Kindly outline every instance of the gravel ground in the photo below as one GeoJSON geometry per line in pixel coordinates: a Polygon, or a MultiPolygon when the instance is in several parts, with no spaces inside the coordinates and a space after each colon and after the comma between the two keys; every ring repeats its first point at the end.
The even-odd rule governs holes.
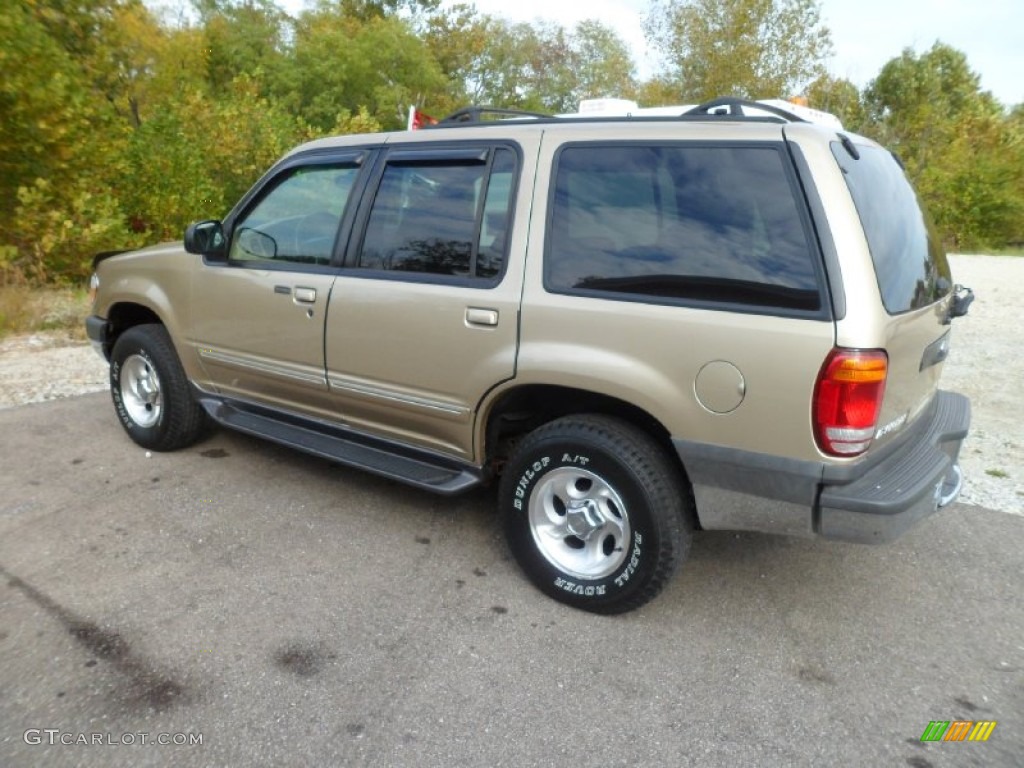
{"type": "MultiPolygon", "coordinates": [[[[960,454],[966,482],[959,501],[1024,516],[1024,349],[1020,347],[1019,318],[1024,305],[1024,258],[960,255],[951,257],[955,280],[975,290],[976,298],[968,316],[955,321],[953,351],[943,373],[943,387],[964,393],[971,398],[973,410],[972,430],[960,454]]],[[[60,334],[40,334],[0,339],[0,408],[67,397],[107,388],[106,365],[90,347],[60,334]]]]}
{"type": "Polygon", "coordinates": [[[1021,347],[1020,314],[1024,307],[1024,257],[951,256],[954,280],[974,290],[976,298],[967,316],[954,321],[952,350],[943,372],[942,387],[966,394],[972,400],[972,427],[959,455],[966,480],[960,502],[1024,515],[1024,351],[1021,347]]]}

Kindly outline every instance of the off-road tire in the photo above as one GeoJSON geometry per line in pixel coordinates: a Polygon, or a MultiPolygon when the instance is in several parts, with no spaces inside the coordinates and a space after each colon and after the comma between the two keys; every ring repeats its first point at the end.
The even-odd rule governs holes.
{"type": "Polygon", "coordinates": [[[674,574],[688,551],[693,524],[692,500],[686,478],[661,445],[648,434],[622,419],[599,415],[575,415],[558,419],[536,429],[520,442],[504,469],[499,491],[499,504],[509,548],[530,580],[544,593],[566,604],[595,613],[612,614],[633,610],[654,598],[674,574]]]}
{"type": "Polygon", "coordinates": [[[193,397],[188,380],[165,328],[159,324],[144,324],[127,329],[117,340],[112,350],[109,375],[112,399],[122,426],[133,441],[144,448],[157,451],[170,451],[190,446],[203,436],[209,424],[206,414],[193,397]]]}

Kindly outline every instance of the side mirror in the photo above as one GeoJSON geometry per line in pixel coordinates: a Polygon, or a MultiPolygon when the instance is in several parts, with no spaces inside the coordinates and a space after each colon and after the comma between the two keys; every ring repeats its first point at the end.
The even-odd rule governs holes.
{"type": "Polygon", "coordinates": [[[952,319],[967,315],[970,306],[976,297],[970,288],[958,284],[953,287],[953,295],[944,324],[950,324],[952,319]]]}
{"type": "Polygon", "coordinates": [[[184,235],[184,247],[187,252],[217,258],[224,258],[226,254],[226,240],[221,222],[216,220],[206,220],[193,223],[188,226],[184,235]]]}

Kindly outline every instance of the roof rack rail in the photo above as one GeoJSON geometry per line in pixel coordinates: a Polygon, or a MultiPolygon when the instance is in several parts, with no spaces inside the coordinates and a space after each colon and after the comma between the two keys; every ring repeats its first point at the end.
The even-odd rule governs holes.
{"type": "Polygon", "coordinates": [[[483,120],[483,115],[492,115],[508,117],[551,118],[552,115],[533,111],[487,106],[471,106],[460,109],[446,116],[438,121],[437,127],[448,126],[454,124],[487,122],[483,120]]]}
{"type": "Polygon", "coordinates": [[[839,119],[828,113],[780,100],[753,101],[737,97],[722,97],[694,106],[639,108],[634,103],[621,100],[603,100],[614,103],[610,111],[598,110],[556,115],[526,110],[488,106],[468,106],[454,112],[432,124],[421,126],[425,128],[461,127],[496,125],[510,121],[522,123],[523,120],[549,124],[565,120],[583,121],[630,120],[636,119],[663,120],[674,119],[688,121],[700,120],[802,123],[816,123],[843,129],[839,119]]]}
{"type": "Polygon", "coordinates": [[[770,104],[734,97],[723,97],[702,103],[686,111],[683,115],[713,115],[745,116],[744,107],[764,112],[768,112],[789,122],[808,122],[807,120],[789,111],[770,104]],[[727,112],[713,112],[723,108],[727,109],[727,112]]]}

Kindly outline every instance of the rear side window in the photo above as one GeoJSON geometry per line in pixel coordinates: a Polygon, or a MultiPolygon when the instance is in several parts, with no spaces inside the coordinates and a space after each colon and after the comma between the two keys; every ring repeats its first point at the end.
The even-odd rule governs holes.
{"type": "Polygon", "coordinates": [[[401,159],[386,165],[371,209],[358,265],[361,269],[461,278],[479,278],[490,280],[500,277],[505,262],[516,157],[511,149],[499,148],[469,159],[431,159],[430,155],[401,159]]]}
{"type": "Polygon", "coordinates": [[[608,294],[612,297],[716,302],[749,307],[817,311],[822,307],[816,259],[791,171],[780,145],[570,145],[561,151],[556,162],[554,195],[546,258],[546,287],[555,292],[608,294]]]}
{"type": "Polygon", "coordinates": [[[951,291],[951,273],[946,255],[938,237],[904,173],[890,153],[879,147],[858,147],[860,158],[855,160],[839,142],[832,142],[832,151],[842,169],[862,223],[871,254],[884,307],[892,315],[930,305],[951,291]]]}

